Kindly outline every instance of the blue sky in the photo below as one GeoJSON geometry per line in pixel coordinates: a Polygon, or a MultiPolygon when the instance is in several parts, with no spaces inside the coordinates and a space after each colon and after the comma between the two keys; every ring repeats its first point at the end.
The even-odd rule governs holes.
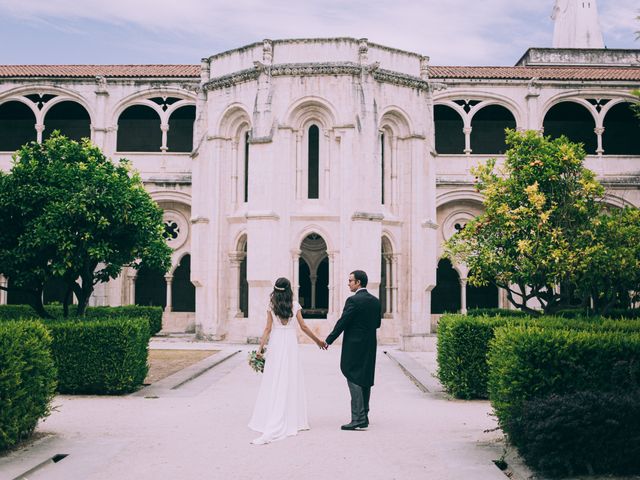
{"type": "MultiPolygon", "coordinates": [[[[553,0],[369,0],[268,0],[179,0],[0,0],[0,64],[108,64],[199,63],[200,58],[264,39],[346,36],[358,38],[367,37],[370,41],[427,55],[433,65],[513,65],[529,46],[551,47],[553,25],[550,18],[553,0]]],[[[640,48],[635,32],[640,29],[638,0],[598,0],[601,26],[607,48],[640,48]]]]}

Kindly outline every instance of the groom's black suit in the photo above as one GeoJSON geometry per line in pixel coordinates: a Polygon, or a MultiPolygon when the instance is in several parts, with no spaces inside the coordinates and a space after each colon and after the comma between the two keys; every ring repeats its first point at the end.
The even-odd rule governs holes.
{"type": "Polygon", "coordinates": [[[342,347],[340,368],[348,382],[352,399],[352,422],[361,424],[368,423],[368,417],[370,389],[374,383],[377,343],[375,330],[381,326],[381,305],[379,300],[365,289],[360,289],[352,296],[347,299],[341,316],[333,330],[326,339],[326,344],[332,344],[339,335],[344,332],[342,347]],[[361,393],[357,393],[360,388],[361,393]],[[361,399],[357,398],[361,394],[361,399]],[[357,404],[361,401],[362,405],[357,404]]]}

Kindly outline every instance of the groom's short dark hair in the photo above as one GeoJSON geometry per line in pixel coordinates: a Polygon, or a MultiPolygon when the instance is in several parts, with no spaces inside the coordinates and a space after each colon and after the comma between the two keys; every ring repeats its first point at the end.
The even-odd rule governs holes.
{"type": "Polygon", "coordinates": [[[366,273],[362,270],[356,270],[350,273],[354,276],[355,280],[360,282],[361,287],[364,288],[367,286],[368,282],[368,277],[366,273]]]}

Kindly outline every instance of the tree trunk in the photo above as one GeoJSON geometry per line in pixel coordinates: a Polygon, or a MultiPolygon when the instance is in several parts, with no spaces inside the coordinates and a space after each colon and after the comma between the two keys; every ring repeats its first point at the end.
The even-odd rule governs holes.
{"type": "Polygon", "coordinates": [[[49,319],[53,318],[44,308],[42,301],[42,296],[43,288],[41,288],[32,292],[30,305],[36,312],[40,318],[49,319]]]}

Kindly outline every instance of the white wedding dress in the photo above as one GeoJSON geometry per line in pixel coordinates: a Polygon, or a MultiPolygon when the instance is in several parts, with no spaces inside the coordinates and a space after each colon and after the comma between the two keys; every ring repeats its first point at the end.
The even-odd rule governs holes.
{"type": "Polygon", "coordinates": [[[278,317],[271,311],[273,318],[273,324],[265,356],[265,366],[259,391],[249,427],[254,430],[263,433],[260,437],[252,441],[253,444],[262,444],[280,440],[288,436],[296,435],[300,430],[308,430],[307,408],[306,395],[297,339],[296,316],[301,307],[298,303],[293,302],[293,317],[284,321],[278,317]]]}

